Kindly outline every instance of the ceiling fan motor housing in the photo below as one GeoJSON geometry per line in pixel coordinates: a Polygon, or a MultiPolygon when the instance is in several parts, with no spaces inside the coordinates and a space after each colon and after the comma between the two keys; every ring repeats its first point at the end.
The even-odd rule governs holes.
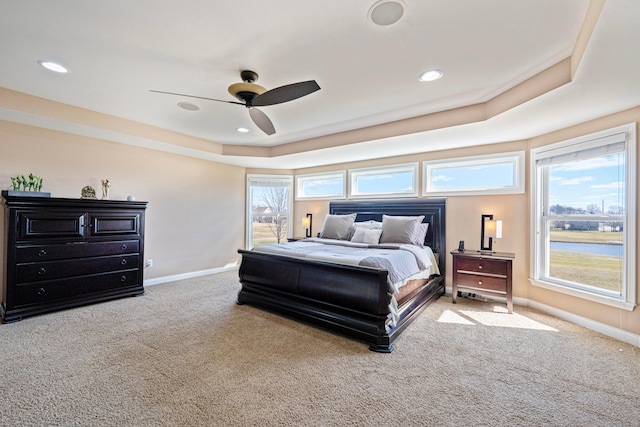
{"type": "Polygon", "coordinates": [[[263,87],[254,83],[258,78],[258,73],[248,70],[241,71],[241,77],[244,83],[236,83],[229,86],[228,90],[230,94],[239,100],[245,102],[249,106],[251,101],[257,96],[267,91],[266,88],[263,87]]]}

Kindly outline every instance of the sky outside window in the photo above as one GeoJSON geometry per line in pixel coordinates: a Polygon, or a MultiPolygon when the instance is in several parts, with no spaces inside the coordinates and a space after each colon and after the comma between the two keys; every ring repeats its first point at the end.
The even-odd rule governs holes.
{"type": "MultiPolygon", "coordinates": [[[[549,206],[557,205],[568,206],[587,210],[588,206],[597,205],[603,213],[608,213],[617,207],[624,207],[624,184],[625,180],[624,153],[609,155],[549,166],[549,206]]],[[[623,213],[620,209],[618,213],[623,213]]]]}
{"type": "Polygon", "coordinates": [[[514,187],[514,166],[513,162],[507,162],[505,163],[495,163],[483,165],[475,165],[437,168],[431,169],[431,191],[463,190],[514,187]]]}
{"type": "Polygon", "coordinates": [[[364,175],[357,177],[357,186],[359,194],[378,193],[405,192],[414,192],[414,174],[411,170],[406,172],[364,175]]]}
{"type": "Polygon", "coordinates": [[[330,195],[341,195],[343,191],[343,176],[338,177],[322,179],[306,180],[302,181],[302,194],[307,197],[330,195]]]}

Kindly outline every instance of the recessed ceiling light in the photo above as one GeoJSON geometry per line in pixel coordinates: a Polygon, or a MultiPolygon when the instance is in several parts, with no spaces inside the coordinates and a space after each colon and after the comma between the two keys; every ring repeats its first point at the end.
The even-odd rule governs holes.
{"type": "Polygon", "coordinates": [[[69,71],[67,68],[60,64],[52,61],[40,60],[39,59],[38,64],[39,64],[48,70],[60,73],[66,73],[69,71]]]}
{"type": "Polygon", "coordinates": [[[250,129],[242,127],[238,127],[236,130],[238,131],[236,132],[244,133],[248,133],[250,129]]]}
{"type": "Polygon", "coordinates": [[[430,70],[426,71],[420,75],[419,80],[424,82],[428,82],[440,79],[443,75],[443,73],[441,70],[433,69],[434,70],[430,70]]]}
{"type": "Polygon", "coordinates": [[[185,102],[179,102],[177,105],[181,108],[190,111],[198,111],[200,108],[196,105],[191,103],[185,102]]]}
{"type": "Polygon", "coordinates": [[[381,26],[386,26],[391,25],[399,21],[404,14],[406,6],[402,0],[379,0],[368,10],[368,18],[374,23],[381,26]]]}

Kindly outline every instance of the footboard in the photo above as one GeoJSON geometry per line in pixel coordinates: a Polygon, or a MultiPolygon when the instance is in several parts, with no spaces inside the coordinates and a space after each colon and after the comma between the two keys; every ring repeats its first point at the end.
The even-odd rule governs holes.
{"type": "MultiPolygon", "coordinates": [[[[367,342],[372,350],[382,352],[389,352],[393,350],[392,342],[414,317],[408,312],[394,328],[387,327],[391,296],[388,294],[387,271],[367,267],[343,265],[270,254],[239,250],[242,258],[239,274],[242,287],[238,295],[238,304],[251,304],[331,329],[357,339],[367,342]]],[[[424,296],[415,298],[409,311],[421,308],[433,297],[441,294],[440,290],[425,285],[424,296]]]]}

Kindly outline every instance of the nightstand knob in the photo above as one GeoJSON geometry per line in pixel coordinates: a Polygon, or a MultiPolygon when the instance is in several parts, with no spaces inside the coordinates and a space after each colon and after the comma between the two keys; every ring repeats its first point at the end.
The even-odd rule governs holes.
{"type": "Polygon", "coordinates": [[[482,281],[481,280],[477,283],[480,285],[482,285],[482,281]]]}
{"type": "Polygon", "coordinates": [[[121,246],[121,250],[123,250],[127,249],[127,245],[126,244],[122,244],[121,246]]]}
{"type": "Polygon", "coordinates": [[[483,268],[482,264],[481,266],[480,264],[478,268],[481,270],[483,268]]]}
{"type": "Polygon", "coordinates": [[[45,294],[46,290],[44,288],[40,288],[37,290],[37,294],[40,295],[41,295],[45,294]]]}
{"type": "Polygon", "coordinates": [[[43,275],[46,274],[46,269],[43,267],[41,267],[38,272],[39,275],[43,275]]]}
{"type": "Polygon", "coordinates": [[[121,261],[121,265],[123,265],[123,266],[127,264],[127,260],[126,259],[122,259],[121,261]]]}
{"type": "Polygon", "coordinates": [[[120,279],[121,282],[125,282],[127,279],[128,278],[124,275],[122,275],[120,279]]]}
{"type": "Polygon", "coordinates": [[[42,249],[38,252],[38,256],[45,256],[47,254],[46,250],[42,249]]]}

